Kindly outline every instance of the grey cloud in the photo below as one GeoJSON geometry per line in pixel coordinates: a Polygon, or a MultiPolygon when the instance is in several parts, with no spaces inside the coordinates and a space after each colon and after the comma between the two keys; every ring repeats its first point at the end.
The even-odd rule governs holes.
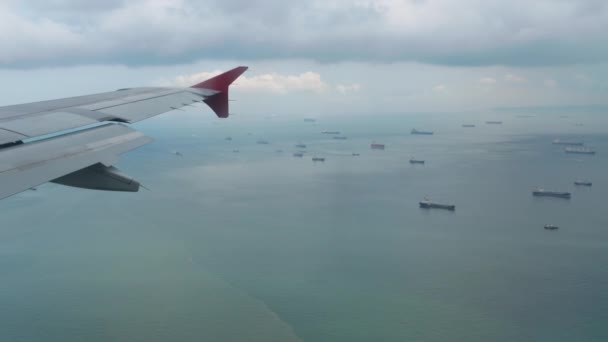
{"type": "Polygon", "coordinates": [[[126,2],[125,0],[115,0],[93,1],[71,0],[29,0],[26,2],[24,1],[8,0],[13,2],[13,4],[20,4],[20,7],[27,8],[32,11],[33,15],[37,13],[40,16],[44,16],[48,14],[48,11],[76,12],[89,13],[96,11],[105,11],[118,8],[126,2]]]}
{"type": "Polygon", "coordinates": [[[301,1],[275,1],[215,0],[204,2],[192,0],[149,0],[90,2],[71,0],[34,0],[26,8],[13,2],[0,8],[0,67],[19,68],[59,65],[112,63],[138,65],[185,63],[201,59],[310,59],[327,63],[350,61],[363,61],[385,63],[412,61],[434,64],[475,66],[488,65],[535,66],[602,62],[608,59],[608,6],[601,0],[541,0],[532,2],[523,0],[505,1],[457,0],[413,1],[383,0],[373,1],[321,0],[301,1]]]}

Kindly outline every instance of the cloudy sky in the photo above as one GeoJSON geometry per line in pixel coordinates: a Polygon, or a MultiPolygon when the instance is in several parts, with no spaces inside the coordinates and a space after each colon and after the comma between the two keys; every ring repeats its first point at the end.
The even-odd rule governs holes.
{"type": "Polygon", "coordinates": [[[0,0],[0,104],[5,104],[104,91],[133,86],[154,85],[189,85],[217,72],[239,65],[247,65],[251,68],[235,87],[233,96],[239,99],[239,111],[252,113],[295,114],[334,112],[350,113],[467,110],[483,110],[503,106],[546,106],[608,104],[608,2],[601,0],[318,0],[304,1],[263,0],[116,0],[94,1],[60,0],[0,0]]]}

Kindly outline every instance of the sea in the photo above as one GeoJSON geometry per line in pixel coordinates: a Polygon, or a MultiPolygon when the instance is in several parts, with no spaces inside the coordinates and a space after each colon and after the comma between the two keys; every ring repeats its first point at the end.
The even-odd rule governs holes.
{"type": "Polygon", "coordinates": [[[47,184],[0,201],[0,341],[147,341],[608,341],[608,115],[596,112],[496,111],[465,113],[318,114],[300,115],[241,115],[219,120],[205,109],[193,109],[171,112],[134,126],[156,141],[122,156],[116,167],[140,181],[146,188],[137,193],[91,191],[47,184]],[[567,154],[552,139],[579,140],[598,152],[594,155],[567,154]],[[532,197],[534,187],[572,192],[572,199],[532,197]],[[456,211],[419,209],[418,202],[425,199],[456,205],[456,211]],[[434,131],[434,135],[411,135],[412,128],[434,131]],[[592,187],[574,186],[576,179],[592,180],[592,187]],[[345,140],[334,139],[323,130],[340,131],[345,140]],[[386,145],[385,150],[370,150],[373,141],[386,145]],[[425,165],[411,165],[409,158],[424,159],[425,165]],[[555,232],[543,229],[545,223],[560,226],[555,232]],[[484,123],[489,120],[503,121],[499,126],[484,123]],[[312,156],[325,158],[324,162],[312,162],[312,156]],[[304,150],[301,158],[292,155],[304,150]]]}

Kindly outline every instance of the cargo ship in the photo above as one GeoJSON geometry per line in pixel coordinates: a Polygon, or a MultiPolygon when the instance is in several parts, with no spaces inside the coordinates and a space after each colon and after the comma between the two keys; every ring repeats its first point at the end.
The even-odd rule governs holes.
{"type": "Polygon", "coordinates": [[[261,144],[266,145],[264,144],[269,144],[269,142],[265,140],[259,140],[258,139],[257,144],[261,144]]]}
{"type": "Polygon", "coordinates": [[[532,192],[533,196],[544,197],[552,197],[570,199],[571,195],[571,193],[567,192],[549,191],[541,188],[537,188],[532,192]]]}
{"type": "Polygon", "coordinates": [[[352,156],[360,156],[360,154],[358,153],[352,153],[352,156]]]}
{"type": "Polygon", "coordinates": [[[409,162],[411,164],[425,164],[425,161],[424,160],[414,159],[410,159],[409,162]]]}
{"type": "Polygon", "coordinates": [[[554,139],[552,142],[552,144],[558,145],[562,145],[579,146],[583,146],[584,144],[583,142],[577,141],[569,141],[558,139],[554,139]]]}
{"type": "Polygon", "coordinates": [[[293,153],[293,157],[302,158],[304,155],[304,153],[300,152],[295,152],[297,153],[293,153]]]}
{"type": "Polygon", "coordinates": [[[385,145],[380,143],[372,142],[370,146],[372,150],[383,150],[385,149],[385,145]]]}
{"type": "Polygon", "coordinates": [[[455,211],[455,205],[438,203],[433,202],[429,200],[423,200],[425,201],[420,201],[419,204],[420,208],[429,209],[443,209],[451,211],[455,211]]]}
{"type": "Polygon", "coordinates": [[[304,118],[304,122],[316,122],[316,119],[312,118],[304,118]]]}
{"type": "Polygon", "coordinates": [[[473,124],[462,124],[462,127],[467,128],[477,127],[473,124]]]}
{"type": "Polygon", "coordinates": [[[594,155],[596,152],[593,150],[586,148],[579,148],[571,147],[567,147],[564,149],[565,153],[576,154],[581,154],[594,155]]]}
{"type": "Polygon", "coordinates": [[[433,135],[434,133],[435,132],[429,131],[421,131],[416,129],[412,129],[411,134],[416,135],[433,135]]]}
{"type": "Polygon", "coordinates": [[[321,157],[312,157],[312,161],[315,162],[324,162],[325,160],[325,158],[321,157]]]}
{"type": "Polygon", "coordinates": [[[299,143],[295,145],[296,148],[300,148],[304,149],[308,146],[307,145],[300,143],[299,143]]]}
{"type": "Polygon", "coordinates": [[[574,184],[578,186],[592,186],[592,182],[588,181],[581,180],[578,180],[574,181],[574,184]]]}
{"type": "Polygon", "coordinates": [[[544,224],[544,229],[549,230],[557,230],[559,227],[555,225],[551,224],[546,224],[545,226],[544,224]]]}
{"type": "Polygon", "coordinates": [[[502,123],[502,121],[486,121],[486,124],[501,125],[502,123]]]}
{"type": "Polygon", "coordinates": [[[338,140],[345,140],[348,138],[345,136],[334,136],[333,139],[338,140]]]}
{"type": "Polygon", "coordinates": [[[340,131],[322,131],[321,134],[328,134],[335,135],[340,134],[340,131]]]}

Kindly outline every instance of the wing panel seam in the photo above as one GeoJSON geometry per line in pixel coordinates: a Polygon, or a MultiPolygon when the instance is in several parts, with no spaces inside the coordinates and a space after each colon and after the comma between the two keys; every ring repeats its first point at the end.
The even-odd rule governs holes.
{"type": "MultiPolygon", "coordinates": [[[[128,102],[123,103],[104,107],[96,108],[98,109],[93,109],[93,111],[103,110],[105,109],[117,107],[134,103],[136,103],[144,101],[148,101],[148,100],[160,98],[186,92],[194,94],[196,94],[186,90],[181,90],[173,93],[165,94],[147,98],[128,102]]],[[[79,107],[73,107],[76,108],[81,108],[79,107]]],[[[197,94],[196,95],[200,96],[201,95],[197,94]]]]}

